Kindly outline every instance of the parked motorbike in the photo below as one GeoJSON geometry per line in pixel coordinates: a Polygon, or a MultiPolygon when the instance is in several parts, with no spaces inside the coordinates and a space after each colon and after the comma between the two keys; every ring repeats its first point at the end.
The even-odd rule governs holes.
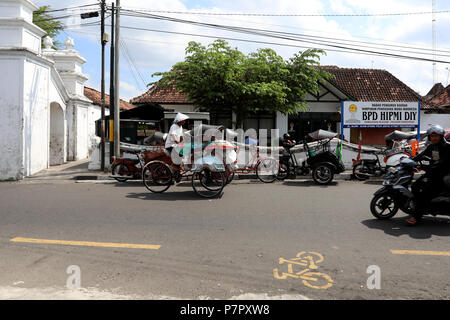
{"type": "MultiPolygon", "coordinates": [[[[408,214],[414,214],[416,206],[416,199],[410,188],[413,180],[414,174],[419,171],[419,165],[425,172],[429,169],[424,160],[418,163],[409,158],[405,158],[400,161],[400,165],[390,169],[383,183],[383,187],[375,192],[370,204],[370,208],[372,215],[378,219],[383,220],[390,219],[397,213],[399,209],[408,214]]],[[[425,215],[445,215],[450,216],[450,188],[447,186],[440,194],[436,194],[430,202],[426,209],[425,215]]]]}
{"type": "Polygon", "coordinates": [[[393,167],[399,164],[401,159],[405,158],[409,158],[411,155],[405,152],[396,152],[390,153],[386,150],[384,150],[384,160],[385,164],[383,166],[380,161],[378,155],[374,153],[370,153],[375,159],[361,159],[358,161],[354,161],[353,168],[353,176],[357,179],[361,181],[366,180],[371,177],[380,177],[384,175],[388,172],[389,168],[393,167]]]}
{"type": "Polygon", "coordinates": [[[111,177],[120,182],[125,182],[130,179],[142,179],[142,169],[145,165],[145,158],[141,151],[127,151],[136,155],[136,159],[128,158],[116,158],[111,165],[111,177]]]}
{"type": "Polygon", "coordinates": [[[283,154],[280,158],[280,169],[277,177],[279,180],[283,180],[290,176],[296,177],[296,175],[308,175],[311,171],[313,179],[317,184],[324,185],[331,183],[335,174],[342,173],[345,169],[344,164],[338,158],[335,153],[330,152],[330,141],[338,135],[332,132],[322,130],[318,130],[309,134],[303,142],[304,150],[307,156],[306,160],[299,163],[291,149],[295,146],[295,141],[283,144],[284,149],[283,154]],[[307,140],[308,136],[317,141],[317,145],[314,149],[308,145],[307,140]]]}

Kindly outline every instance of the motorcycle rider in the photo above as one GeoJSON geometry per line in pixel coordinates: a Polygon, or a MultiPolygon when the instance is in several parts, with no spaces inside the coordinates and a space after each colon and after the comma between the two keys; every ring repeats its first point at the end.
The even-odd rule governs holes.
{"type": "Polygon", "coordinates": [[[295,146],[295,142],[292,139],[289,133],[285,133],[282,138],[281,143],[282,147],[286,148],[290,148],[294,146],[295,146]]]}
{"type": "Polygon", "coordinates": [[[423,152],[412,158],[414,161],[418,161],[422,160],[426,157],[430,158],[430,169],[412,185],[412,191],[416,199],[416,206],[415,213],[409,218],[406,221],[408,225],[415,225],[422,217],[429,202],[434,195],[438,195],[441,190],[445,187],[444,181],[444,177],[450,173],[450,144],[446,143],[444,139],[445,131],[440,125],[432,125],[427,131],[427,135],[431,143],[423,152]]]}

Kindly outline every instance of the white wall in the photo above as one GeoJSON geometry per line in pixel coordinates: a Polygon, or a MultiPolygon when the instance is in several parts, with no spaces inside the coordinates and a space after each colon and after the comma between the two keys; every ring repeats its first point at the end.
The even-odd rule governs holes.
{"type": "Polygon", "coordinates": [[[195,111],[194,109],[194,105],[190,104],[161,104],[161,106],[165,109],[170,109],[168,110],[174,109],[176,113],[177,112],[191,112],[195,111]]]}
{"type": "Polygon", "coordinates": [[[49,165],[59,165],[64,163],[66,159],[65,128],[65,121],[64,111],[62,107],[56,102],[52,102],[50,105],[50,127],[49,150],[49,165]]]}
{"type": "MultiPolygon", "coordinates": [[[[97,136],[96,137],[95,130],[95,122],[100,119],[101,119],[101,107],[96,105],[92,105],[89,107],[88,114],[88,141],[89,139],[88,152],[91,156],[93,152],[95,147],[95,143],[93,142],[97,136]]],[[[105,116],[109,116],[109,109],[105,107],[105,116]]]]}
{"type": "Polygon", "coordinates": [[[24,157],[25,175],[31,175],[48,167],[49,162],[48,158],[49,138],[49,112],[50,104],[48,100],[49,96],[49,84],[50,72],[49,67],[44,66],[32,61],[26,59],[24,66],[24,90],[23,94],[24,104],[24,118],[25,140],[24,157]]]}
{"type": "Polygon", "coordinates": [[[442,126],[444,128],[450,128],[450,114],[425,114],[422,110],[421,113],[421,130],[427,130],[431,124],[438,124],[442,126]]]}
{"type": "Polygon", "coordinates": [[[0,180],[15,179],[22,179],[23,175],[23,135],[22,131],[23,123],[23,109],[22,90],[23,86],[21,82],[20,74],[23,67],[23,58],[0,56],[0,68],[1,72],[0,83],[0,180]]]}
{"type": "Polygon", "coordinates": [[[89,141],[88,130],[88,107],[78,106],[75,113],[76,119],[76,154],[74,160],[86,159],[89,155],[88,145],[89,141]]]}

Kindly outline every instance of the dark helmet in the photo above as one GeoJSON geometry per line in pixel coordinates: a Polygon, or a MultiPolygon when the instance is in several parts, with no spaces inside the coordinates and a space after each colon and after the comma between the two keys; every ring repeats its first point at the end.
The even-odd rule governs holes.
{"type": "Polygon", "coordinates": [[[283,139],[286,140],[290,140],[291,138],[291,136],[287,133],[286,132],[283,136],[283,139]]]}
{"type": "Polygon", "coordinates": [[[445,130],[439,125],[432,125],[427,131],[427,136],[428,136],[434,133],[435,134],[437,134],[443,136],[445,135],[445,130]]]}

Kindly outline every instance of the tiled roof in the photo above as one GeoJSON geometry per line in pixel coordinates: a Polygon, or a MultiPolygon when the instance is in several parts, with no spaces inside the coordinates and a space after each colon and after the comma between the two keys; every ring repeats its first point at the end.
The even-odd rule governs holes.
{"type": "MultiPolygon", "coordinates": [[[[86,87],[84,87],[84,94],[88,99],[92,100],[94,105],[102,106],[101,105],[101,92],[98,91],[92,88],[86,87]]],[[[135,106],[121,99],[120,100],[120,108],[123,110],[129,110],[134,108],[135,106]]],[[[110,103],[110,99],[108,94],[105,94],[105,107],[109,109],[110,103]]]]}
{"type": "Polygon", "coordinates": [[[443,87],[442,83],[437,83],[433,85],[433,86],[430,90],[424,97],[425,100],[429,100],[439,94],[443,91],[444,91],[444,85],[443,87]]]}
{"type": "Polygon", "coordinates": [[[334,75],[336,77],[330,81],[359,101],[405,101],[410,102],[423,100],[421,96],[389,72],[385,70],[377,69],[345,68],[341,68],[334,66],[321,66],[320,68],[334,75]]]}
{"type": "MultiPolygon", "coordinates": [[[[346,68],[342,68],[335,66],[321,66],[320,68],[336,76],[331,82],[358,101],[422,101],[422,107],[426,109],[431,107],[421,96],[386,70],[374,69],[346,68]]],[[[172,87],[166,88],[155,85],[146,92],[140,96],[130,100],[132,104],[149,103],[193,103],[188,100],[186,95],[172,87]]]]}
{"type": "Polygon", "coordinates": [[[440,109],[443,110],[445,109],[450,111],[450,85],[449,85],[439,93],[428,100],[426,101],[434,105],[436,109],[440,109]]]}
{"type": "Polygon", "coordinates": [[[155,84],[143,94],[130,100],[130,103],[135,104],[149,103],[168,104],[189,104],[191,103],[185,94],[180,91],[177,91],[175,85],[169,87],[161,86],[155,84]]]}

